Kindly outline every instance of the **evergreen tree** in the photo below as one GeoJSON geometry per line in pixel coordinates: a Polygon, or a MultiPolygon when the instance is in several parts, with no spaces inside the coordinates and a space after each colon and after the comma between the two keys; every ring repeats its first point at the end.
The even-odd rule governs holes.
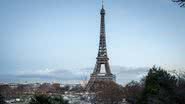
{"type": "Polygon", "coordinates": [[[175,91],[174,91],[176,87],[176,80],[175,76],[173,76],[166,71],[160,68],[156,68],[154,65],[154,67],[150,69],[147,76],[146,76],[144,89],[141,98],[138,103],[139,104],[176,104],[175,101],[175,91]]]}

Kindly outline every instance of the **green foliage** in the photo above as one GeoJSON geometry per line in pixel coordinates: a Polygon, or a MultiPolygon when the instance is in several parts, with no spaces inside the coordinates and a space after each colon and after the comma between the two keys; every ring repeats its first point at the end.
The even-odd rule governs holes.
{"type": "Polygon", "coordinates": [[[149,71],[146,77],[145,77],[139,82],[133,81],[127,84],[124,89],[125,97],[127,101],[128,102],[132,104],[184,104],[185,100],[185,73],[181,72],[177,73],[177,72],[172,73],[168,73],[168,72],[160,68],[160,67],[158,68],[154,66],[149,71]]]}
{"type": "Polygon", "coordinates": [[[175,101],[175,92],[176,84],[177,80],[176,80],[175,76],[173,76],[166,71],[160,68],[161,67],[157,68],[154,65],[154,67],[150,69],[147,76],[146,76],[144,89],[141,98],[138,103],[139,104],[176,104],[175,101]]]}
{"type": "Polygon", "coordinates": [[[0,94],[0,104],[6,104],[6,103],[3,96],[0,94]]]}
{"type": "Polygon", "coordinates": [[[42,95],[35,95],[32,97],[30,102],[28,103],[31,104],[68,104],[68,101],[64,100],[62,96],[51,96],[40,94],[42,95]]]}
{"type": "Polygon", "coordinates": [[[30,104],[51,104],[49,100],[49,96],[45,95],[34,95],[34,96],[29,103],[30,104]]]}
{"type": "Polygon", "coordinates": [[[185,100],[185,73],[181,72],[180,73],[176,73],[177,79],[178,79],[177,82],[177,86],[175,90],[176,95],[174,96],[176,96],[175,100],[176,99],[177,104],[184,104],[185,100]]]}

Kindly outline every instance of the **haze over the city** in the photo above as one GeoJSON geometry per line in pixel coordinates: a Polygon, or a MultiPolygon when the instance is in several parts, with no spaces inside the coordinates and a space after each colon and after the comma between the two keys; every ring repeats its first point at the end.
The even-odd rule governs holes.
{"type": "MultiPolygon", "coordinates": [[[[13,1],[1,0],[0,3],[0,54],[0,82],[15,82],[28,81],[32,82],[37,81],[49,81],[72,82],[75,80],[82,80],[85,76],[89,76],[95,65],[99,42],[100,18],[101,0],[19,0],[13,1]]],[[[108,55],[110,59],[111,71],[117,75],[117,79],[119,83],[125,83],[134,80],[138,80],[147,72],[148,68],[154,65],[161,66],[167,69],[185,70],[185,28],[185,21],[183,21],[185,17],[184,9],[181,8],[169,0],[105,0],[104,7],[106,11],[105,20],[108,55]]]]}

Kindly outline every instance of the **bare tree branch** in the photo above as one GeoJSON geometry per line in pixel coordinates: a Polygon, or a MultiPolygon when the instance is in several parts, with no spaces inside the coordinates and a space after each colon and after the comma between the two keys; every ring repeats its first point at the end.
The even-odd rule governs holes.
{"type": "Polygon", "coordinates": [[[185,7],[185,0],[172,0],[172,2],[174,2],[179,3],[177,4],[181,6],[179,7],[185,7]]]}

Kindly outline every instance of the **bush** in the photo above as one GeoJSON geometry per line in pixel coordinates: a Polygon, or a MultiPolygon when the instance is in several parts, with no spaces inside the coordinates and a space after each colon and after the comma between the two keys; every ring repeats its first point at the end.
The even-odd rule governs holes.
{"type": "Polygon", "coordinates": [[[64,100],[62,96],[50,96],[42,94],[37,94],[32,97],[30,102],[28,103],[31,104],[68,104],[68,101],[64,100]]]}

